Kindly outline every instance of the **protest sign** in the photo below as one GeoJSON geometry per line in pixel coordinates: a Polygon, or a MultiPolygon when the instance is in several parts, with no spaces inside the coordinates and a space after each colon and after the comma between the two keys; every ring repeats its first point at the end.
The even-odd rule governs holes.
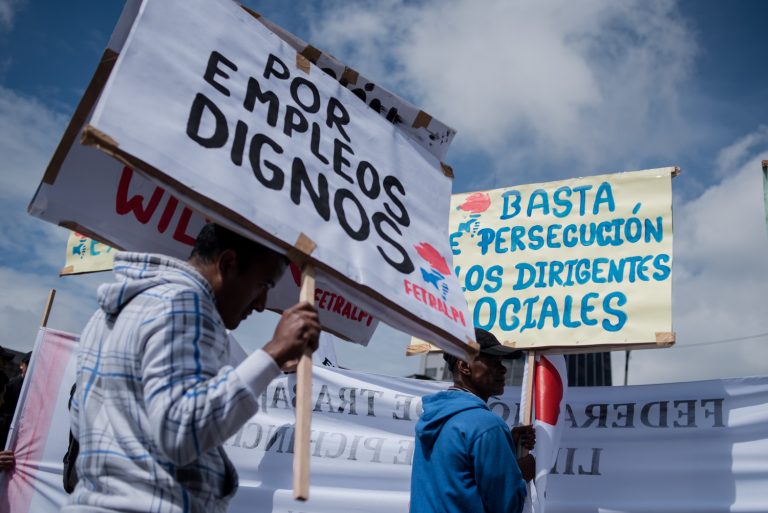
{"type": "MultiPolygon", "coordinates": [[[[89,260],[89,244],[107,244],[115,249],[159,253],[183,259],[189,256],[197,233],[206,221],[205,217],[190,207],[165,187],[151,182],[139,172],[118,162],[96,149],[75,143],[109,74],[142,2],[134,0],[127,3],[101,62],[56,151],[28,210],[32,215],[76,231],[92,240],[84,242],[87,251],[80,260],[67,263],[61,275],[74,274],[69,266],[89,260]]],[[[316,293],[321,323],[325,329],[345,340],[367,345],[378,323],[373,316],[320,277],[316,293]]],[[[296,303],[299,290],[299,271],[294,267],[276,285],[269,295],[267,308],[279,312],[296,303]]]]}
{"type": "Polygon", "coordinates": [[[447,167],[359,100],[357,96],[316,67],[237,6],[228,2],[144,2],[85,132],[85,141],[148,173],[152,179],[169,186],[185,202],[208,217],[279,248],[303,254],[317,269],[317,275],[338,285],[338,292],[388,324],[429,339],[453,353],[465,354],[474,338],[464,299],[448,265],[447,218],[451,181],[447,167]]]}
{"type": "MultiPolygon", "coordinates": [[[[65,275],[111,269],[112,252],[107,247],[165,254],[184,260],[189,256],[197,233],[206,221],[205,217],[193,210],[163,187],[154,184],[138,173],[92,148],[75,145],[71,149],[53,184],[42,183],[30,206],[30,213],[46,220],[75,229],[79,237],[70,234],[67,249],[67,261],[60,274],[65,275]],[[89,198],[87,209],[82,209],[82,202],[76,199],[84,195],[89,198]],[[93,164],[103,166],[93,173],[93,164]],[[77,218],[77,224],[66,220],[77,218]],[[94,263],[96,257],[102,263],[94,263]]],[[[315,292],[318,302],[321,322],[326,329],[344,339],[365,345],[369,342],[378,322],[371,314],[336,290],[333,285],[320,280],[315,292]]],[[[267,308],[278,312],[297,303],[300,272],[293,266],[269,293],[267,308]]]]}
{"type": "MultiPolygon", "coordinates": [[[[49,166],[29,209],[31,214],[90,236],[119,249],[162,253],[184,259],[188,256],[193,240],[206,218],[166,185],[151,182],[139,171],[119,163],[93,148],[72,144],[78,139],[128,34],[141,3],[135,0],[127,3],[109,46],[49,166]],[[87,204],[74,198],[89,197],[87,204]]],[[[356,101],[364,100],[369,107],[368,112],[377,113],[400,132],[432,154],[442,156],[447,149],[455,131],[345,66],[327,54],[305,44],[301,40],[262,17],[257,20],[268,27],[295,48],[299,47],[328,74],[352,92],[356,101]]],[[[316,300],[324,328],[346,340],[367,344],[378,322],[372,308],[364,308],[357,288],[340,286],[336,279],[320,270],[317,274],[316,300]]],[[[297,302],[299,288],[295,269],[280,281],[270,295],[267,307],[279,311],[297,302]]],[[[422,288],[411,288],[416,299],[432,304],[439,312],[454,313],[432,293],[421,294],[422,288]]],[[[398,224],[378,216],[371,220],[385,232],[397,237],[398,224]]],[[[383,186],[397,195],[397,184],[391,180],[383,186]]],[[[389,207],[396,214],[400,213],[398,204],[394,203],[389,207]]],[[[226,220],[215,218],[224,225],[226,220]]]]}
{"type": "MultiPolygon", "coordinates": [[[[454,195],[451,206],[450,234],[454,268],[468,300],[474,325],[492,331],[505,345],[522,349],[547,350],[554,352],[582,352],[620,348],[664,347],[674,344],[671,313],[672,239],[671,178],[676,168],[669,168],[622,173],[454,195]]],[[[414,340],[412,353],[424,349],[423,342],[414,340]]]]}
{"type": "MultiPolygon", "coordinates": [[[[609,511],[656,513],[675,511],[764,511],[768,472],[768,438],[758,435],[768,430],[768,377],[620,387],[570,387],[563,417],[561,445],[549,475],[546,491],[548,513],[609,511]]],[[[388,513],[408,511],[414,428],[421,411],[421,396],[446,388],[449,384],[375,375],[316,366],[311,404],[314,410],[312,500],[298,506],[290,496],[294,392],[295,378],[284,375],[273,381],[259,399],[260,410],[224,447],[240,474],[240,486],[228,509],[233,513],[337,512],[388,513]]],[[[68,444],[68,389],[74,381],[74,336],[47,329],[34,353],[61,367],[63,374],[33,361],[25,385],[37,391],[21,404],[18,427],[17,458],[16,471],[0,473],[0,513],[35,513],[59,510],[68,498],[61,487],[62,459],[68,444]],[[43,400],[29,402],[35,396],[43,400]]],[[[506,387],[503,396],[490,398],[488,406],[510,426],[518,423],[520,387],[506,387]]]]}
{"type": "Polygon", "coordinates": [[[115,250],[110,246],[104,244],[76,231],[70,231],[67,243],[66,252],[65,265],[60,271],[60,276],[89,273],[94,272],[107,271],[112,269],[115,250]]]}

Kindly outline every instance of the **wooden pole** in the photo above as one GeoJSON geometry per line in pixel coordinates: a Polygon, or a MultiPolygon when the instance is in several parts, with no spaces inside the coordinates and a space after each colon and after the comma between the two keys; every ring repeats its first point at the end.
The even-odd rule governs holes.
{"type": "MultiPolygon", "coordinates": [[[[522,425],[532,425],[533,400],[534,400],[533,394],[535,370],[535,351],[528,351],[527,358],[527,367],[526,380],[523,385],[525,390],[524,397],[525,397],[523,413],[521,421],[522,425]]],[[[527,455],[529,450],[521,446],[519,449],[519,458],[527,455]]]]}
{"type": "Polygon", "coordinates": [[[626,350],[625,355],[625,367],[624,382],[624,386],[628,386],[628,374],[629,366],[630,354],[630,350],[626,350]]]}
{"type": "MultiPolygon", "coordinates": [[[[297,369],[296,416],[293,467],[293,493],[296,500],[306,501],[309,497],[310,449],[311,420],[312,370],[312,355],[311,350],[307,350],[300,360],[297,369]]],[[[302,279],[300,293],[300,301],[307,301],[314,304],[315,282],[315,268],[311,265],[306,265],[302,271],[302,279]]]]}
{"type": "Polygon", "coordinates": [[[40,328],[46,328],[47,324],[52,307],[52,304],[54,300],[56,292],[56,289],[51,289],[48,296],[46,304],[40,323],[40,328]]]}

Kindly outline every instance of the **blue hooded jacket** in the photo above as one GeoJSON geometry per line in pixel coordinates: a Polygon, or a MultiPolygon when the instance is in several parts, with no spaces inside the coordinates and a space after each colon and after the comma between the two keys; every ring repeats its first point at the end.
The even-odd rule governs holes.
{"type": "Polygon", "coordinates": [[[509,429],[502,419],[492,412],[482,400],[473,394],[458,390],[447,390],[423,398],[423,413],[416,427],[416,441],[412,471],[410,513],[518,513],[522,511],[527,491],[516,458],[515,446],[509,429]]]}

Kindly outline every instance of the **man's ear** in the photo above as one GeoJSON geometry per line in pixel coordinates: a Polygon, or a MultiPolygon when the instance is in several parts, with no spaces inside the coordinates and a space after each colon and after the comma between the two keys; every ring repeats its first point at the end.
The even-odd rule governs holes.
{"type": "Polygon", "coordinates": [[[456,367],[460,375],[461,374],[467,375],[471,374],[470,368],[468,363],[460,359],[456,359],[456,367]]]}
{"type": "Polygon", "coordinates": [[[233,277],[235,277],[239,274],[238,269],[237,253],[231,249],[226,249],[219,254],[216,261],[217,267],[222,279],[233,277]]]}

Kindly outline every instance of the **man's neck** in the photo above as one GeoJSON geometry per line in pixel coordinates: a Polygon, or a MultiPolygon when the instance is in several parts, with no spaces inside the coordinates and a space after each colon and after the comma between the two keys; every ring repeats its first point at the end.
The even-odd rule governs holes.
{"type": "Polygon", "coordinates": [[[455,390],[459,390],[467,392],[477,396],[482,400],[487,403],[489,397],[484,397],[470,387],[466,386],[465,384],[461,383],[454,382],[454,383],[449,389],[455,390]]]}

